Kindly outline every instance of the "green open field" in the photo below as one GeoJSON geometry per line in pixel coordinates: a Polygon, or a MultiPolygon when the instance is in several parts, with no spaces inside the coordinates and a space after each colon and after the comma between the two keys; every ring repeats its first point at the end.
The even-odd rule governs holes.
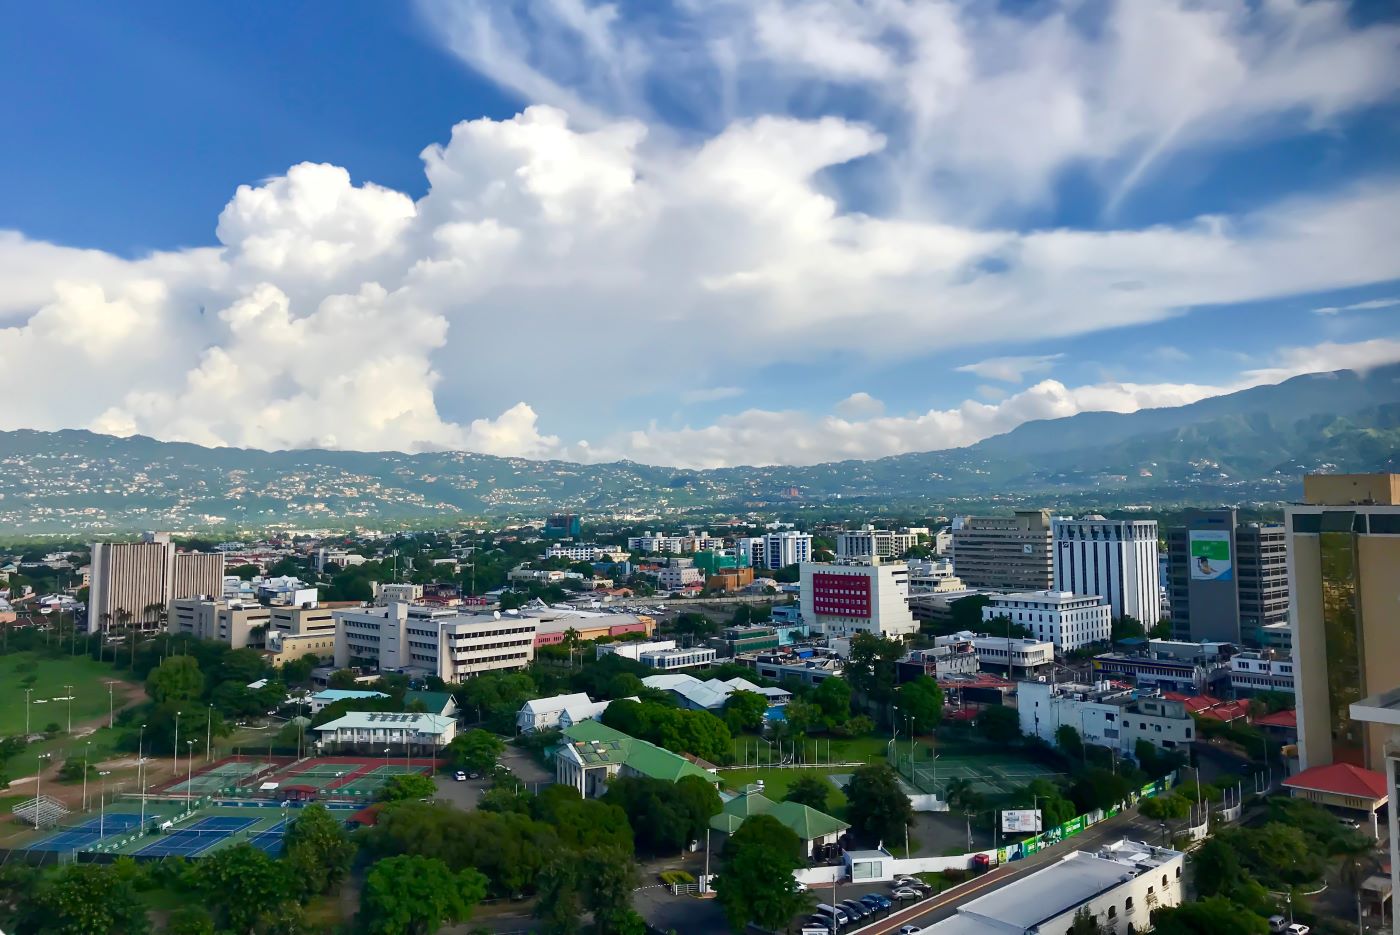
{"type": "MultiPolygon", "coordinates": [[[[757,769],[724,769],[720,773],[723,784],[729,791],[738,792],[748,785],[762,780],[764,784],[763,796],[775,801],[782,801],[790,788],[801,776],[813,776],[826,780],[832,775],[850,775],[851,767],[770,768],[765,767],[757,769]]],[[[830,788],[827,812],[839,818],[844,818],[847,803],[845,795],[837,785],[828,781],[830,788]]]]}
{"type": "MultiPolygon", "coordinates": [[[[32,688],[30,710],[30,732],[42,732],[49,724],[56,723],[67,729],[70,704],[65,700],[55,700],[68,695],[67,685],[72,685],[72,724],[77,725],[105,717],[109,710],[108,682],[117,680],[112,667],[84,656],[53,658],[44,658],[33,651],[0,656],[0,737],[24,733],[26,688],[32,688]]],[[[122,689],[118,686],[115,706],[122,707],[122,689]]]]}

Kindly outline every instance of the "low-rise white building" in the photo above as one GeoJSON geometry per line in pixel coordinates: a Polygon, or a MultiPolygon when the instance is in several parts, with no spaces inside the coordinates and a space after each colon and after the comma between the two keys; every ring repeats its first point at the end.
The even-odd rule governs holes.
{"type": "Polygon", "coordinates": [[[784,704],[791,699],[791,693],[784,689],[763,687],[742,678],[701,680],[686,674],[674,673],[648,676],[641,680],[646,687],[670,693],[681,707],[696,710],[717,710],[722,708],[730,695],[738,691],[746,691],[764,696],[772,706],[784,704]]]}
{"type": "Polygon", "coordinates": [[[1054,645],[1051,641],[1029,638],[1001,637],[985,634],[972,635],[973,644],[981,666],[1004,670],[1010,675],[1028,675],[1054,664],[1054,645]]]}
{"type": "Polygon", "coordinates": [[[316,550],[314,558],[317,574],[324,573],[327,565],[334,564],[343,569],[349,567],[361,565],[366,562],[365,557],[340,548],[328,547],[321,547],[316,550]]]}
{"type": "Polygon", "coordinates": [[[607,655],[616,655],[638,661],[643,652],[656,652],[676,649],[678,644],[673,640],[651,640],[643,641],[600,643],[595,644],[595,658],[601,658],[607,655]]]}
{"type": "Polygon", "coordinates": [[[711,665],[717,657],[717,651],[710,648],[674,648],[668,649],[645,651],[638,655],[638,661],[650,668],[666,672],[711,665]]]}
{"type": "Polygon", "coordinates": [[[836,555],[837,559],[878,558],[897,558],[918,544],[918,533],[906,529],[898,531],[878,529],[867,523],[858,530],[838,532],[836,539],[836,555]]]}
{"type": "Polygon", "coordinates": [[[812,631],[830,638],[848,638],[859,633],[869,633],[886,638],[901,639],[918,632],[919,625],[909,608],[909,569],[904,563],[875,563],[832,564],[820,563],[804,563],[801,567],[801,616],[812,631]]]}
{"type": "Polygon", "coordinates": [[[591,543],[557,543],[549,546],[542,555],[541,559],[564,558],[573,562],[587,562],[612,561],[619,557],[626,558],[627,551],[620,546],[602,545],[591,543]]]}
{"type": "Polygon", "coordinates": [[[456,723],[454,719],[431,714],[409,713],[353,712],[315,728],[323,744],[362,746],[388,745],[401,747],[409,744],[442,747],[450,743],[456,733],[456,723]]]}
{"type": "Polygon", "coordinates": [[[919,935],[1063,935],[1071,930],[1077,913],[1087,912],[1104,932],[1148,931],[1153,910],[1180,905],[1184,898],[1184,853],[1140,842],[1122,840],[1093,852],[1076,851],[989,894],[962,904],[953,916],[922,929],[919,935]]]}
{"type": "Polygon", "coordinates": [[[1057,729],[1066,725],[1074,728],[1085,743],[1108,747],[1132,755],[1138,740],[1145,740],[1160,749],[1173,750],[1188,746],[1195,739],[1194,723],[1183,702],[1167,700],[1153,693],[1113,688],[1106,681],[1095,685],[1030,681],[1017,682],[1017,706],[1022,734],[1035,735],[1053,745],[1057,729]]]}
{"type": "Polygon", "coordinates": [[[456,610],[411,604],[395,601],[386,606],[336,610],[335,665],[344,668],[353,661],[370,664],[384,671],[416,670],[449,682],[459,682],[483,672],[521,669],[533,662],[536,631],[535,621],[526,616],[513,614],[463,614],[456,610]]]}
{"type": "Polygon", "coordinates": [[[1052,642],[1058,652],[1069,652],[1096,643],[1110,641],[1113,615],[1110,606],[1102,597],[1078,595],[1069,592],[1047,591],[1016,592],[994,597],[982,609],[983,621],[989,623],[996,618],[1004,616],[1028,629],[1034,637],[1052,642]]]}
{"type": "Polygon", "coordinates": [[[1229,659],[1231,686],[1236,696],[1254,694],[1265,691],[1295,692],[1294,665],[1291,657],[1266,650],[1239,652],[1229,659]]]}
{"type": "Polygon", "coordinates": [[[666,591],[679,591],[688,585],[703,582],[704,578],[703,572],[693,565],[673,562],[657,570],[658,589],[666,591]]]}
{"type": "Polygon", "coordinates": [[[563,729],[585,720],[599,720],[611,701],[593,702],[586,693],[574,693],[526,701],[517,716],[516,728],[519,733],[529,733],[541,730],[563,729]]]}

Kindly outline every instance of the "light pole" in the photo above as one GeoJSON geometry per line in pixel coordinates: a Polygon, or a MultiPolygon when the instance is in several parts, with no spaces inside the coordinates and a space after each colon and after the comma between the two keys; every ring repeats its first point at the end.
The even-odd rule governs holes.
{"type": "Polygon", "coordinates": [[[72,731],[72,703],[73,697],[72,693],[73,687],[70,683],[69,685],[65,685],[67,705],[67,732],[71,737],[72,731]]]}
{"type": "Polygon", "coordinates": [[[83,764],[83,776],[82,807],[85,812],[88,806],[87,789],[87,784],[91,741],[85,742],[85,750],[83,764]]]}
{"type": "Polygon", "coordinates": [[[192,769],[193,765],[192,752],[192,748],[193,740],[187,740],[187,757],[188,765],[187,788],[187,809],[192,798],[192,769]]]}
{"type": "Polygon", "coordinates": [[[177,711],[175,729],[173,748],[173,774],[178,780],[178,752],[180,719],[182,712],[177,711]]]}
{"type": "Polygon", "coordinates": [[[109,729],[114,728],[114,682],[110,681],[108,682],[109,692],[109,729]]]}
{"type": "Polygon", "coordinates": [[[36,797],[34,809],[35,809],[35,828],[38,829],[40,824],[40,810],[42,770],[44,765],[42,761],[52,757],[52,753],[38,754],[38,763],[36,767],[36,797]]]}
{"type": "Polygon", "coordinates": [[[208,707],[207,711],[206,726],[206,762],[210,761],[212,750],[211,744],[212,736],[212,702],[208,707]]]}
{"type": "Polygon", "coordinates": [[[138,742],[138,778],[141,788],[140,825],[144,831],[144,819],[147,796],[147,786],[143,750],[144,732],[146,725],[141,724],[138,742]]]}
{"type": "Polygon", "coordinates": [[[25,688],[26,699],[25,710],[25,726],[26,742],[30,733],[30,705],[33,688],[25,688]]]}
{"type": "Polygon", "coordinates": [[[106,836],[105,835],[105,778],[111,771],[100,771],[101,783],[100,811],[99,826],[99,838],[106,836]]]}

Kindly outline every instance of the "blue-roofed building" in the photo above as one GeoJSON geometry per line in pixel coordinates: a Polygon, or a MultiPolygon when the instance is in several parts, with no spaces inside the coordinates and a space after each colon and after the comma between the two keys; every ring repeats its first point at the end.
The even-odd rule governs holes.
{"type": "Polygon", "coordinates": [[[313,694],[310,698],[310,710],[312,714],[317,713],[327,706],[340,701],[347,700],[379,699],[390,697],[382,692],[367,690],[326,689],[313,694]]]}

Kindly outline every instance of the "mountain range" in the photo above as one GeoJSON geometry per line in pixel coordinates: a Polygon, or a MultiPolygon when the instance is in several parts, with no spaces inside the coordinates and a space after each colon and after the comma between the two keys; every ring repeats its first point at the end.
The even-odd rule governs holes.
{"type": "Polygon", "coordinates": [[[1180,406],[1124,414],[1099,412],[1031,422],[968,447],[795,467],[776,466],[686,470],[624,462],[593,464],[506,458],[456,451],[420,453],[210,448],[137,436],[118,438],[81,430],[0,432],[0,534],[122,533],[140,529],[332,528],[433,524],[481,516],[533,518],[557,509],[618,518],[690,513],[697,519],[754,510],[783,513],[813,510],[832,515],[892,511],[928,513],[977,506],[1167,505],[1237,503],[1274,504],[1298,496],[1305,472],[1400,470],[1400,369],[1400,363],[1370,370],[1310,374],[1180,406]]]}

